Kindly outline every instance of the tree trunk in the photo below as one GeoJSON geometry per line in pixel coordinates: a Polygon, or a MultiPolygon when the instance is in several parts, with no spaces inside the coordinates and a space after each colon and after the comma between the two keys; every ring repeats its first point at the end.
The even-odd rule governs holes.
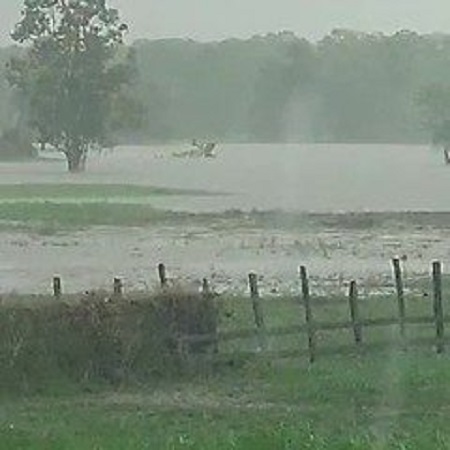
{"type": "Polygon", "coordinates": [[[79,173],[84,171],[86,163],[87,151],[83,146],[77,145],[72,145],[70,149],[65,152],[66,158],[67,158],[68,170],[71,173],[79,173]]]}

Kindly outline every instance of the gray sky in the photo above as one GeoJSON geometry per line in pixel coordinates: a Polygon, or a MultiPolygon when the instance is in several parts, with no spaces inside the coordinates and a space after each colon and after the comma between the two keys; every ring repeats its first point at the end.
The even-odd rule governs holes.
{"type": "MultiPolygon", "coordinates": [[[[230,37],[244,38],[273,31],[291,30],[299,36],[314,40],[322,37],[333,29],[338,27],[366,31],[381,31],[389,33],[401,29],[409,29],[424,33],[437,31],[450,33],[450,0],[110,0],[110,4],[120,9],[123,17],[129,24],[132,30],[130,40],[138,38],[188,37],[202,41],[219,40],[230,37]]],[[[9,31],[20,16],[19,11],[23,0],[0,0],[0,46],[9,43],[9,31]]]]}

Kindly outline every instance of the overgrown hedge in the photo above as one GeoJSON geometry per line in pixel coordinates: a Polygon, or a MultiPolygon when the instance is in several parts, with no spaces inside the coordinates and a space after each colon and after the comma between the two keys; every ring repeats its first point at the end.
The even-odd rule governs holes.
{"type": "Polygon", "coordinates": [[[0,390],[27,392],[54,382],[77,382],[103,380],[110,382],[119,382],[127,380],[144,380],[154,377],[166,377],[177,373],[184,368],[183,362],[192,355],[214,351],[214,343],[180,346],[179,335],[208,333],[214,335],[217,331],[217,316],[213,296],[168,289],[153,295],[112,296],[99,293],[60,298],[9,299],[0,303],[0,390]]]}

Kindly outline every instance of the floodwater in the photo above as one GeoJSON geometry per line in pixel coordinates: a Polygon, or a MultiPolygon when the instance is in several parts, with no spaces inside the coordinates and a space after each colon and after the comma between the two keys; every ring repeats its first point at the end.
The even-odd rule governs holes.
{"type": "Polygon", "coordinates": [[[219,144],[216,158],[181,158],[173,155],[191,147],[187,144],[140,147],[119,147],[112,151],[91,155],[86,173],[73,175],[65,173],[65,162],[60,157],[50,162],[26,163],[4,163],[0,165],[0,183],[32,182],[125,183],[203,190],[228,194],[222,196],[176,197],[152,199],[153,205],[170,209],[198,211],[218,211],[230,209],[257,210],[281,209],[306,212],[393,211],[445,211],[449,209],[448,194],[450,190],[450,166],[445,165],[442,153],[425,146],[391,145],[301,144],[219,144]]]}
{"type": "MultiPolygon", "coordinates": [[[[450,264],[448,228],[394,226],[390,228],[352,230],[341,227],[303,230],[283,230],[213,227],[175,223],[171,226],[155,226],[136,228],[96,227],[72,233],[60,233],[50,236],[14,231],[0,231],[0,292],[50,293],[52,275],[62,275],[65,293],[100,288],[110,289],[113,277],[120,276],[125,280],[126,289],[147,289],[156,284],[156,263],[166,262],[170,276],[199,286],[202,278],[207,277],[217,291],[245,292],[247,272],[254,271],[263,276],[261,292],[283,292],[297,289],[299,263],[307,265],[312,280],[322,287],[328,283],[340,286],[344,280],[356,278],[368,294],[392,283],[391,256],[401,255],[411,279],[428,275],[430,260],[437,259],[450,264]]],[[[118,148],[112,152],[92,155],[87,172],[80,174],[67,174],[64,159],[57,155],[45,161],[0,164],[0,183],[126,183],[203,190],[225,195],[163,196],[141,200],[160,207],[194,211],[218,211],[236,208],[265,210],[282,209],[305,212],[388,211],[422,210],[429,211],[449,211],[447,195],[450,190],[450,166],[446,166],[441,153],[424,146],[362,145],[219,145],[217,159],[177,158],[174,154],[190,148],[186,145],[118,148]]]]}
{"type": "Polygon", "coordinates": [[[391,259],[395,255],[407,256],[403,264],[407,288],[428,274],[432,259],[440,259],[447,267],[450,262],[450,237],[446,230],[432,229],[419,230],[398,228],[373,230],[319,229],[310,230],[228,229],[175,225],[171,227],[164,226],[131,228],[100,227],[69,233],[61,233],[51,236],[29,233],[0,231],[0,293],[50,293],[52,276],[62,276],[64,292],[81,292],[99,288],[111,291],[114,277],[120,277],[124,282],[126,290],[152,290],[157,284],[157,264],[164,261],[168,270],[168,276],[192,288],[199,288],[203,277],[207,277],[216,292],[247,293],[247,274],[252,270],[259,275],[259,287],[262,294],[298,292],[298,267],[301,263],[307,266],[314,294],[347,290],[346,283],[351,279],[358,280],[360,294],[379,293],[388,288],[393,293],[391,259]]]}

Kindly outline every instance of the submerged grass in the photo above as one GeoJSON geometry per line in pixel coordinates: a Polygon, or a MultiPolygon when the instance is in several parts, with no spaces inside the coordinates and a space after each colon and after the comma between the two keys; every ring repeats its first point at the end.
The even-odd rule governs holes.
{"type": "Polygon", "coordinates": [[[215,195],[202,191],[184,190],[132,185],[90,184],[26,184],[0,185],[0,229],[7,230],[22,229],[36,231],[51,234],[55,232],[100,225],[113,226],[144,226],[166,220],[180,220],[191,216],[188,214],[176,214],[169,211],[157,210],[151,206],[151,200],[157,197],[166,196],[194,196],[215,195]]]}
{"type": "Polygon", "coordinates": [[[173,213],[165,212],[156,209],[149,205],[120,204],[101,202],[77,203],[63,203],[47,202],[43,203],[25,202],[14,202],[10,203],[0,203],[0,218],[3,229],[18,227],[34,229],[49,227],[56,229],[75,229],[90,226],[108,225],[115,226],[141,226],[159,222],[174,217],[173,213]]]}
{"type": "Polygon", "coordinates": [[[195,225],[216,227],[241,227],[249,224],[245,214],[232,212],[220,214],[210,213],[202,213],[196,214],[155,208],[149,204],[116,203],[112,200],[107,202],[96,201],[84,202],[56,202],[52,201],[38,202],[17,201],[13,202],[0,202],[0,230],[22,230],[36,232],[44,234],[52,234],[98,226],[128,227],[157,225],[161,224],[173,226],[195,225]]]}
{"type": "Polygon", "coordinates": [[[260,222],[251,215],[240,211],[229,211],[222,213],[197,213],[179,212],[156,208],[147,203],[133,203],[117,202],[117,198],[106,201],[94,200],[85,202],[63,201],[12,201],[0,202],[0,230],[28,230],[52,234],[59,231],[66,231],[95,226],[115,226],[119,227],[140,226],[146,226],[156,224],[167,224],[181,226],[185,224],[198,225],[225,228],[265,226],[265,222],[260,222]]]}
{"type": "Polygon", "coordinates": [[[0,184],[0,201],[8,201],[58,199],[110,199],[119,197],[122,198],[141,198],[165,195],[214,195],[205,191],[193,190],[176,189],[160,187],[125,184],[82,184],[66,183],[30,184],[10,184],[4,185],[0,184]]]}
{"type": "Polygon", "coordinates": [[[114,184],[82,184],[62,183],[60,184],[20,184],[0,185],[0,229],[8,231],[13,230],[21,230],[30,231],[46,234],[52,234],[62,231],[67,231],[94,226],[144,226],[165,221],[182,220],[190,215],[183,215],[155,209],[149,204],[153,198],[164,196],[183,196],[214,195],[203,191],[186,190],[147,186],[114,184]]]}
{"type": "Polygon", "coordinates": [[[426,227],[448,228],[449,213],[365,213],[343,214],[314,214],[279,211],[253,211],[230,210],[224,212],[191,214],[170,212],[170,200],[165,209],[152,208],[152,199],[174,196],[206,196],[226,195],[222,193],[147,186],[115,184],[100,184],[51,183],[47,184],[18,184],[0,185],[0,230],[22,229],[35,231],[43,230],[50,233],[98,225],[129,226],[143,226],[164,221],[180,224],[187,220],[193,223],[209,224],[214,223],[222,227],[242,227],[275,229],[318,230],[340,229],[353,230],[384,228],[399,230],[406,226],[419,229],[426,227]]]}

